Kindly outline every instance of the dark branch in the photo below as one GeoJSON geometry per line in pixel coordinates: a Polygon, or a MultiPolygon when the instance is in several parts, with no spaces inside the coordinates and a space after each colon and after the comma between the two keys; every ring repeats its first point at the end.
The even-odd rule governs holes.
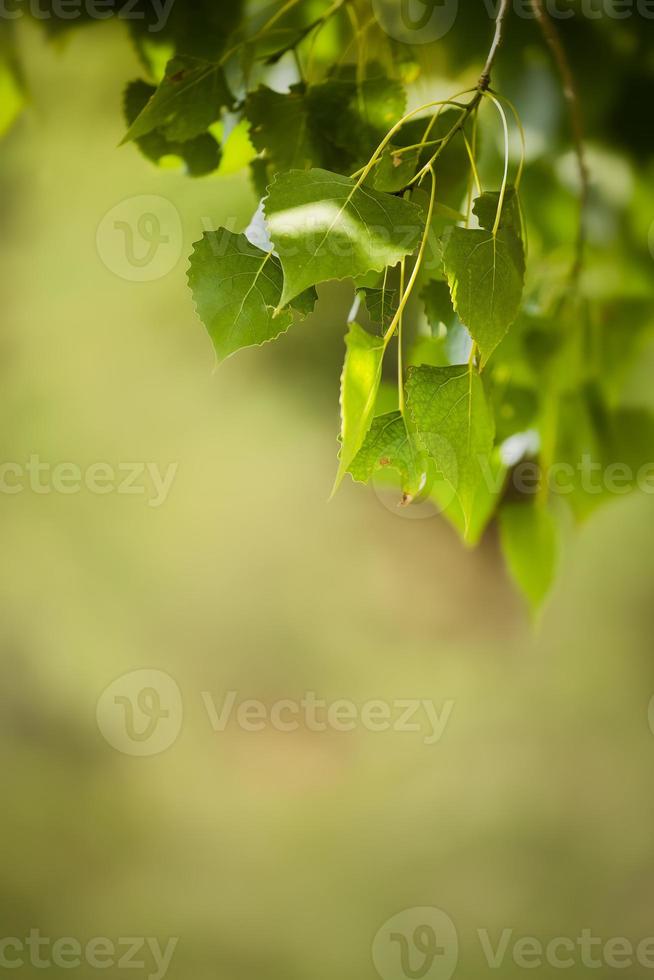
{"type": "Polygon", "coordinates": [[[575,262],[571,274],[573,281],[577,280],[582,270],[586,243],[586,212],[590,191],[590,177],[586,158],[584,128],[582,105],[573,71],[557,30],[545,8],[543,0],[532,0],[535,16],[545,40],[556,62],[563,84],[563,92],[569,108],[576,158],[577,157],[580,180],[580,203],[579,230],[577,242],[575,262]]]}
{"type": "Polygon", "coordinates": [[[502,0],[495,24],[495,32],[493,40],[484,69],[479,79],[478,88],[481,91],[486,91],[490,86],[493,67],[499,50],[504,40],[504,31],[508,12],[509,12],[511,0],[502,0]]]}

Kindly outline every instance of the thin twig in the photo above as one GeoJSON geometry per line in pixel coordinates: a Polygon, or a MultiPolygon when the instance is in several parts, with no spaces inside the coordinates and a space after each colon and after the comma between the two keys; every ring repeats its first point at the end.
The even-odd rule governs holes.
{"type": "Polygon", "coordinates": [[[576,257],[571,273],[572,282],[577,282],[583,266],[586,242],[586,211],[590,194],[590,176],[586,157],[583,113],[581,100],[573,71],[557,29],[546,10],[543,0],[532,0],[535,16],[544,38],[554,58],[563,82],[563,92],[569,108],[576,157],[577,157],[580,180],[580,201],[579,228],[576,249],[576,257]]]}
{"type": "Polygon", "coordinates": [[[507,16],[510,8],[511,0],[502,0],[501,6],[498,12],[495,24],[495,32],[493,40],[484,69],[479,79],[478,85],[479,91],[485,91],[490,87],[492,72],[497,55],[504,39],[504,33],[507,16]]]}

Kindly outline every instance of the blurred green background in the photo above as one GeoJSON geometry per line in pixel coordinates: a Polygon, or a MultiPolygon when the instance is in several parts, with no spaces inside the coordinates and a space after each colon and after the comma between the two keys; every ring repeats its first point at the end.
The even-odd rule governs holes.
{"type": "MultiPolygon", "coordinates": [[[[33,927],[50,937],[180,937],[168,976],[179,980],[361,980],[374,977],[372,941],[384,922],[405,908],[435,906],[448,912],[460,934],[459,979],[472,980],[488,972],[476,933],[577,937],[585,927],[605,940],[623,935],[636,942],[652,934],[654,738],[651,732],[653,501],[640,495],[611,503],[569,541],[554,595],[536,631],[506,577],[492,529],[479,550],[468,554],[441,519],[406,519],[378,493],[349,485],[328,505],[336,446],[338,378],[347,290],[324,293],[318,314],[272,346],[245,352],[216,371],[211,345],[193,311],[185,280],[186,256],[206,225],[247,224],[257,203],[242,173],[196,181],[147,166],[132,146],[119,149],[121,84],[139,69],[115,24],[71,35],[62,51],[25,28],[33,106],[4,143],[0,167],[2,218],[2,460],[23,463],[34,453],[46,461],[179,464],[166,504],[152,509],[140,495],[2,494],[2,564],[2,936],[24,937],[33,927]],[[269,703],[313,691],[326,701],[413,698],[455,703],[442,740],[425,746],[423,733],[328,732],[212,731],[201,694],[209,691],[219,705],[228,690],[269,703]],[[146,758],[130,757],[106,743],[95,720],[98,697],[117,677],[144,666],[167,672],[182,690],[185,721],[168,751],[146,758]],[[105,266],[96,247],[97,228],[112,207],[138,195],[161,195],[178,209],[183,229],[179,260],[170,274],[153,282],[129,282],[105,266]]],[[[616,970],[576,966],[567,975],[613,976],[616,970]]],[[[501,976],[523,975],[508,955],[501,976]]],[[[643,977],[642,966],[616,971],[625,977],[643,977]]],[[[27,964],[15,976],[43,975],[27,964]]],[[[89,966],[65,972],[94,977],[89,966]]]]}

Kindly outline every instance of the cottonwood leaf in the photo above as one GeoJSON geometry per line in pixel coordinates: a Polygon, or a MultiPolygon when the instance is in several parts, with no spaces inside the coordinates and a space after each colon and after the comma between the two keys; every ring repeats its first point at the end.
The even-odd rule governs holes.
{"type": "Polygon", "coordinates": [[[250,243],[244,235],[234,234],[221,227],[215,232],[207,233],[194,245],[188,276],[197,312],[208,331],[220,362],[241,348],[264,344],[288,330],[292,322],[292,312],[286,308],[276,315],[282,289],[283,276],[279,260],[271,253],[263,251],[250,243]]]}
{"type": "Polygon", "coordinates": [[[294,171],[278,176],[271,186],[264,205],[271,238],[280,257],[284,273],[283,305],[310,286],[327,280],[354,277],[394,265],[416,248],[423,228],[422,210],[409,202],[359,186],[352,178],[318,169],[306,172],[294,171]]]}
{"type": "Polygon", "coordinates": [[[210,60],[218,60],[233,31],[237,28],[243,13],[243,0],[231,0],[227,3],[218,3],[214,0],[176,0],[172,3],[156,2],[149,0],[118,0],[117,7],[123,7],[125,20],[140,54],[144,55],[154,45],[172,47],[177,55],[189,55],[210,60]]]}
{"type": "Polygon", "coordinates": [[[392,193],[396,193],[404,189],[416,173],[418,166],[420,151],[416,149],[402,152],[400,148],[389,144],[384,151],[373,171],[369,182],[376,190],[392,193]]]}
{"type": "Polygon", "coordinates": [[[366,72],[374,74],[357,82],[356,73],[348,68],[322,82],[312,85],[297,84],[284,94],[263,86],[248,95],[244,111],[251,124],[251,138],[258,151],[264,153],[274,173],[295,168],[306,169],[313,166],[344,173],[358,169],[359,161],[366,162],[404,107],[405,95],[399,82],[378,76],[380,69],[378,65],[366,65],[366,72]]]}
{"type": "Polygon", "coordinates": [[[429,491],[430,498],[445,518],[461,536],[468,547],[475,547],[481,539],[496,510],[498,502],[506,486],[507,468],[502,459],[499,447],[494,446],[488,464],[483,465],[483,480],[478,484],[471,514],[467,519],[459,500],[453,492],[451,486],[441,477],[436,477],[430,482],[429,491]]]}
{"type": "Polygon", "coordinates": [[[396,312],[398,303],[398,295],[396,290],[384,286],[380,287],[363,287],[357,290],[357,294],[364,300],[370,320],[384,330],[389,326],[396,312]]]}
{"type": "Polygon", "coordinates": [[[477,498],[488,481],[490,470],[490,459],[495,433],[494,422],[481,379],[475,370],[467,366],[443,367],[409,367],[406,386],[408,413],[416,429],[418,442],[434,461],[436,468],[457,498],[463,511],[466,529],[470,526],[477,498]]]}
{"type": "Polygon", "coordinates": [[[556,575],[558,556],[558,528],[550,511],[537,503],[516,502],[504,505],[500,512],[500,538],[509,571],[514,582],[527,599],[534,614],[538,611],[550,591],[556,575]]]}
{"type": "Polygon", "coordinates": [[[438,337],[441,331],[441,325],[450,330],[457,319],[452,303],[449,287],[446,282],[437,280],[430,280],[420,292],[420,297],[424,305],[426,316],[433,336],[438,337]]]}
{"type": "Polygon", "coordinates": [[[444,251],[443,260],[455,310],[479,347],[483,367],[518,315],[523,290],[525,270],[524,250],[521,240],[511,228],[501,228],[495,236],[489,231],[454,227],[451,232],[444,251]]]}
{"type": "Polygon", "coordinates": [[[393,412],[375,417],[362,447],[348,470],[355,481],[367,484],[377,469],[393,469],[400,475],[402,488],[407,502],[418,494],[424,481],[425,471],[425,460],[408,429],[401,411],[393,412]]]}
{"type": "Polygon", "coordinates": [[[234,99],[228,88],[224,73],[220,65],[202,60],[188,57],[177,57],[168,63],[165,77],[145,107],[129,128],[123,143],[142,137],[155,130],[160,130],[170,140],[184,142],[206,131],[212,123],[218,120],[223,109],[233,107],[234,99]]]}
{"type": "Polygon", "coordinates": [[[328,143],[339,150],[337,157],[345,155],[352,163],[365,163],[391,127],[403,115],[406,105],[406,94],[400,82],[390,77],[378,63],[372,62],[365,66],[363,77],[359,79],[356,66],[348,64],[337,69],[323,82],[308,89],[308,99],[311,118],[328,143]]]}
{"type": "MultiPolygon", "coordinates": [[[[144,136],[137,138],[135,142],[145,157],[157,164],[165,156],[179,156],[185,163],[190,176],[201,176],[215,171],[220,164],[222,153],[220,145],[210,133],[202,133],[190,140],[183,142],[169,140],[161,130],[153,130],[144,136]]],[[[140,80],[128,84],[124,97],[124,113],[128,126],[137,118],[156,91],[156,87],[140,80]]]]}
{"type": "MultiPolygon", "coordinates": [[[[478,220],[481,228],[492,230],[496,220],[500,197],[500,192],[487,192],[476,198],[472,209],[478,220]]],[[[501,228],[511,228],[520,238],[522,231],[522,226],[519,197],[514,187],[509,187],[506,192],[503,203],[499,226],[501,228]]]]}
{"type": "Polygon", "coordinates": [[[303,169],[315,161],[319,151],[309,126],[305,89],[301,86],[293,86],[288,93],[278,93],[262,85],[249,95],[246,102],[245,113],[251,124],[250,138],[257,151],[264,152],[276,170],[303,169]]]}
{"type": "Polygon", "coordinates": [[[333,492],[336,491],[362,446],[371,424],[381,377],[383,359],[385,348],[381,338],[372,336],[354,322],[349,325],[346,341],[346,355],[341,380],[341,446],[339,467],[333,492]]]}

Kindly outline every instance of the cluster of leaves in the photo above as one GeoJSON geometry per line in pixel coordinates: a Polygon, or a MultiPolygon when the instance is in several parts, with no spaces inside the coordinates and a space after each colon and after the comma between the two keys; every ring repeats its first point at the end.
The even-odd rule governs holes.
{"type": "MultiPolygon", "coordinates": [[[[510,179],[509,126],[521,130],[513,105],[488,88],[486,77],[462,95],[428,103],[407,114],[407,89],[418,77],[418,63],[411,52],[382,33],[365,0],[282,0],[268,7],[177,2],[174,15],[156,39],[148,30],[148,15],[129,25],[148,78],[129,82],[125,92],[126,137],[152,162],[179,157],[192,177],[218,170],[229,133],[247,134],[251,150],[246,162],[261,203],[265,232],[256,240],[220,227],[194,245],[188,277],[196,308],[221,361],[243,348],[272,341],[314,310],[320,283],[350,280],[356,298],[347,328],[341,387],[340,455],[335,490],[347,474],[360,483],[391,477],[399,485],[401,505],[428,498],[472,545],[496,515],[509,568],[535,608],[546,597],[556,568],[562,501],[582,520],[607,496],[587,473],[619,460],[635,470],[645,464],[654,429],[650,415],[621,405],[621,379],[651,326],[650,289],[634,284],[629,299],[586,284],[577,263],[571,280],[569,268],[577,228],[559,215],[554,240],[549,241],[548,215],[539,213],[552,172],[536,170],[532,184],[522,158],[510,179]],[[549,476],[562,463],[571,481],[558,497],[549,476]],[[495,119],[504,138],[504,167],[496,168],[495,119]],[[498,176],[493,190],[482,190],[480,161],[498,176]],[[532,464],[530,489],[512,479],[525,461],[532,464]]],[[[6,77],[20,78],[9,47],[3,47],[0,64],[15,65],[6,77]]]]}

